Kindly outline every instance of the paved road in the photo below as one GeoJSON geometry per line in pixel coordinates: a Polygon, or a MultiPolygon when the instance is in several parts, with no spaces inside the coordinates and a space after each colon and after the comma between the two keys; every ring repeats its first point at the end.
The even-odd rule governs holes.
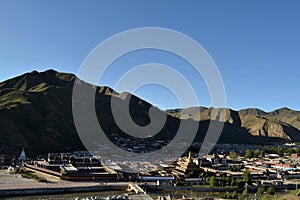
{"type": "MultiPolygon", "coordinates": [[[[46,183],[40,182],[27,178],[23,178],[20,174],[10,174],[5,170],[0,170],[0,191],[2,190],[15,189],[27,189],[54,188],[63,188],[76,187],[97,186],[101,185],[114,186],[122,186],[127,187],[129,183],[127,182],[76,182],[64,181],[49,177],[44,177],[50,182],[46,183]]],[[[130,195],[130,199],[133,200],[151,200],[153,199],[149,196],[145,194],[139,194],[135,195],[130,195]]],[[[136,184],[132,183],[131,184],[136,187],[139,188],[136,184]]]]}
{"type": "MultiPolygon", "coordinates": [[[[20,174],[10,174],[5,170],[0,170],[0,190],[13,189],[19,189],[40,188],[54,188],[73,187],[77,187],[94,186],[98,186],[99,182],[75,182],[65,181],[47,177],[45,177],[49,182],[45,183],[36,181],[32,179],[27,178],[23,178],[20,174]]],[[[100,183],[100,184],[113,185],[128,185],[128,183],[100,183]]]]}
{"type": "Polygon", "coordinates": [[[131,200],[154,200],[148,195],[130,195],[129,198],[131,200]]]}

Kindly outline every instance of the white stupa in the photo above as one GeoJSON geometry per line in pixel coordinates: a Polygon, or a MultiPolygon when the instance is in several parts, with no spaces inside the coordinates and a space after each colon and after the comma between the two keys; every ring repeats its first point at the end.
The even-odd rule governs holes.
{"type": "Polygon", "coordinates": [[[18,159],[19,162],[25,161],[26,160],[26,156],[24,148],[23,149],[18,159]]]}

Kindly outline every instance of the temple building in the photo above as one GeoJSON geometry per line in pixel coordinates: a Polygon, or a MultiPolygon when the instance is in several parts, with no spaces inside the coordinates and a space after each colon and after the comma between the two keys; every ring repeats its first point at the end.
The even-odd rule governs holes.
{"type": "Polygon", "coordinates": [[[194,176],[198,176],[202,171],[202,170],[193,160],[192,156],[190,151],[186,160],[178,160],[177,165],[175,169],[173,169],[173,174],[177,175],[178,176],[188,176],[192,174],[194,176]]]}

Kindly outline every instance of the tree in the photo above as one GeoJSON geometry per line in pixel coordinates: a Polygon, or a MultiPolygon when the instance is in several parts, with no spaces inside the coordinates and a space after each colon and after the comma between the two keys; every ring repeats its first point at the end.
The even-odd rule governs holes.
{"type": "Polygon", "coordinates": [[[231,182],[231,178],[230,177],[226,177],[225,181],[226,179],[226,185],[230,186],[231,182]]]}
{"type": "Polygon", "coordinates": [[[206,179],[206,183],[209,184],[210,184],[210,177],[207,177],[206,179]]]}
{"type": "Polygon", "coordinates": [[[242,180],[241,179],[237,179],[236,181],[236,185],[240,188],[244,187],[245,186],[245,182],[242,180]]]}
{"type": "Polygon", "coordinates": [[[226,187],[227,180],[226,179],[223,175],[220,181],[220,184],[219,185],[223,186],[221,187],[226,187]]]}
{"type": "Polygon", "coordinates": [[[253,157],[256,158],[260,157],[261,151],[257,149],[253,151],[253,157]]]}
{"type": "Polygon", "coordinates": [[[245,170],[243,173],[243,177],[244,181],[248,184],[251,184],[251,174],[249,170],[245,170]]]}
{"type": "Polygon", "coordinates": [[[263,194],[264,193],[264,189],[265,188],[261,187],[257,190],[257,193],[255,193],[259,196],[263,194]]]}
{"type": "Polygon", "coordinates": [[[275,198],[273,197],[272,196],[268,194],[264,194],[261,198],[261,200],[272,200],[275,198]]]}
{"type": "Polygon", "coordinates": [[[230,183],[231,186],[236,186],[236,179],[234,177],[231,181],[231,185],[230,183]]]}
{"type": "Polygon", "coordinates": [[[236,191],[235,190],[232,194],[232,198],[237,199],[238,197],[238,195],[236,191]]]}
{"type": "Polygon", "coordinates": [[[229,156],[232,160],[233,159],[237,158],[237,154],[235,152],[231,151],[229,154],[229,156]]]}
{"type": "Polygon", "coordinates": [[[232,165],[230,166],[229,166],[228,170],[235,172],[240,171],[239,167],[236,165],[232,165]]]}
{"type": "Polygon", "coordinates": [[[209,181],[211,189],[212,188],[219,186],[218,185],[218,183],[214,176],[212,176],[209,181]]]}
{"type": "Polygon", "coordinates": [[[265,152],[262,150],[261,150],[260,155],[261,159],[263,157],[265,157],[265,152]]]}
{"type": "Polygon", "coordinates": [[[242,195],[245,197],[249,196],[248,195],[248,191],[247,187],[246,187],[243,192],[242,195]]]}
{"type": "Polygon", "coordinates": [[[284,152],[283,153],[283,148],[280,146],[277,147],[277,152],[278,156],[282,157],[284,152]]]}
{"type": "Polygon", "coordinates": [[[269,187],[267,191],[265,192],[270,195],[274,195],[275,193],[275,191],[273,187],[269,187]]]}
{"type": "Polygon", "coordinates": [[[294,149],[292,148],[288,148],[283,151],[288,154],[289,157],[293,152],[294,154],[294,149]]]}
{"type": "Polygon", "coordinates": [[[268,146],[264,146],[264,151],[268,153],[270,153],[269,148],[268,146]]]}
{"type": "Polygon", "coordinates": [[[225,194],[225,198],[228,199],[232,198],[231,197],[230,191],[229,193],[228,190],[225,194]]]}
{"type": "Polygon", "coordinates": [[[253,158],[254,154],[253,156],[253,151],[249,149],[247,149],[245,153],[245,156],[243,157],[248,158],[253,158]]]}
{"type": "Polygon", "coordinates": [[[191,171],[187,173],[186,176],[186,177],[190,178],[194,177],[194,171],[191,171]]]}

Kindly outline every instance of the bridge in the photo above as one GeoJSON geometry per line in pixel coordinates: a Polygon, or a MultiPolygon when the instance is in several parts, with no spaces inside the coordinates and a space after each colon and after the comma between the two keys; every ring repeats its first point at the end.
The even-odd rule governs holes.
{"type": "Polygon", "coordinates": [[[133,183],[129,183],[128,186],[128,191],[132,191],[136,193],[137,194],[146,194],[146,192],[138,185],[133,183]]]}
{"type": "Polygon", "coordinates": [[[130,195],[129,198],[131,200],[154,200],[148,195],[147,195],[145,191],[138,185],[134,183],[129,183],[128,186],[128,190],[131,191],[132,191],[136,193],[136,195],[130,195]]]}

